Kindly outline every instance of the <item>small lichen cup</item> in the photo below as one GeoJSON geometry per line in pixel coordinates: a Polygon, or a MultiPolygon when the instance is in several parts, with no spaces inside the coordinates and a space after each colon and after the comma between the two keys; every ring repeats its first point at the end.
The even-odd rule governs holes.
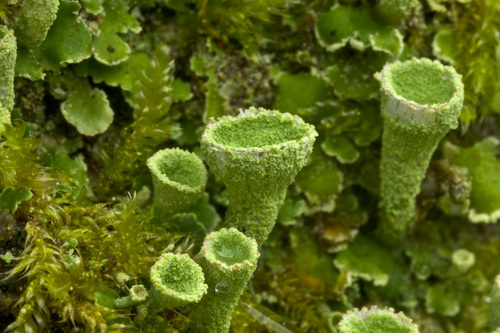
{"type": "Polygon", "coordinates": [[[230,202],[228,212],[226,216],[226,226],[235,227],[247,235],[257,240],[260,247],[273,229],[280,208],[285,198],[287,188],[293,181],[297,174],[308,161],[317,133],[312,125],[306,124],[300,117],[260,108],[252,108],[243,111],[236,117],[222,117],[216,120],[212,120],[207,126],[202,137],[201,145],[206,162],[217,177],[223,181],[229,194],[230,202]]]}
{"type": "Polygon", "coordinates": [[[147,160],[147,165],[150,170],[152,175],[154,191],[153,202],[154,210],[157,215],[170,215],[187,208],[198,201],[203,194],[207,180],[207,172],[203,163],[199,157],[192,153],[177,148],[173,149],[167,149],[159,151],[147,160]]]}
{"type": "Polygon", "coordinates": [[[139,312],[139,316],[138,320],[143,320],[165,309],[179,308],[191,303],[197,303],[207,291],[207,287],[201,267],[196,263],[186,254],[181,254],[165,253],[160,258],[152,267],[150,273],[150,277],[152,286],[148,293],[146,301],[138,307],[139,312]]]}
{"type": "Polygon", "coordinates": [[[419,333],[417,325],[413,323],[411,319],[405,316],[402,312],[397,313],[396,314],[392,308],[386,309],[379,309],[375,306],[368,309],[364,307],[360,310],[357,309],[351,310],[344,314],[342,319],[339,323],[338,327],[340,333],[419,333]]]}
{"type": "Polygon", "coordinates": [[[382,141],[382,156],[380,169],[381,181],[379,230],[383,240],[392,243],[402,238],[415,216],[415,200],[420,190],[420,186],[433,153],[439,142],[449,130],[457,127],[464,97],[461,77],[451,66],[443,66],[440,62],[415,58],[409,61],[386,64],[381,72],[375,75],[381,84],[381,109],[384,122],[384,129],[382,141]]]}
{"type": "Polygon", "coordinates": [[[148,293],[146,289],[143,285],[133,285],[129,291],[129,295],[121,298],[115,299],[113,304],[113,308],[117,309],[126,308],[143,302],[147,300],[148,293]]]}
{"type": "Polygon", "coordinates": [[[195,306],[190,317],[193,323],[190,332],[219,333],[224,333],[229,331],[232,314],[249,280],[256,268],[259,256],[258,245],[254,239],[246,236],[235,228],[224,229],[208,234],[204,241],[200,254],[200,264],[204,272],[208,287],[207,295],[195,306]]]}

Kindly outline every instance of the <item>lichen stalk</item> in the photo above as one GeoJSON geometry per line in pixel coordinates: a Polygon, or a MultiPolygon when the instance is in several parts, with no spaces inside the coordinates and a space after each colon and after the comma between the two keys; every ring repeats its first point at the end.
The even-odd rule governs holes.
{"type": "Polygon", "coordinates": [[[254,239],[246,236],[234,228],[229,228],[210,233],[205,239],[200,254],[200,264],[204,272],[208,286],[208,293],[195,307],[190,317],[193,323],[193,327],[189,332],[224,333],[229,331],[232,314],[249,280],[256,268],[259,256],[258,245],[254,239]]]}
{"type": "Polygon", "coordinates": [[[218,178],[223,181],[229,194],[230,203],[226,219],[226,227],[235,227],[249,236],[255,238],[260,246],[267,238],[273,228],[280,208],[286,195],[286,190],[302,167],[306,164],[317,134],[312,125],[307,124],[299,117],[263,109],[251,108],[241,112],[238,117],[223,117],[208,124],[203,135],[201,145],[207,163],[218,178]]]}
{"type": "Polygon", "coordinates": [[[380,206],[379,204],[380,218],[379,231],[386,242],[393,242],[401,238],[414,219],[415,213],[415,200],[420,190],[420,186],[433,153],[439,142],[449,130],[458,126],[458,119],[463,103],[463,86],[460,75],[451,67],[428,59],[414,59],[402,63],[398,62],[388,64],[376,76],[381,83],[381,108],[384,121],[384,129],[382,141],[382,156],[380,169],[381,179],[380,206]]]}

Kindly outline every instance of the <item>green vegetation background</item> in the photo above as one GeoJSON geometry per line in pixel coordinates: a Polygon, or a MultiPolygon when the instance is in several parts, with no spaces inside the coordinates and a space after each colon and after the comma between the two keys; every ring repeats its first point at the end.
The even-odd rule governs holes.
{"type": "Polygon", "coordinates": [[[488,332],[489,295],[494,278],[500,271],[500,229],[496,222],[500,205],[500,162],[498,156],[500,97],[500,2],[496,0],[420,0],[404,16],[381,11],[379,0],[358,0],[111,0],[47,1],[56,16],[45,36],[27,35],[26,21],[38,13],[28,0],[1,0],[0,20],[15,32],[18,41],[15,86],[15,106],[11,113],[12,126],[6,126],[0,139],[0,329],[15,332],[58,332],[181,331],[189,321],[184,308],[165,312],[139,327],[133,325],[134,309],[116,311],[95,304],[96,292],[125,297],[132,284],[148,284],[149,269],[162,252],[196,253],[205,234],[215,229],[223,218],[229,200],[223,186],[210,175],[205,196],[190,209],[166,221],[152,215],[152,182],[144,162],[157,150],[174,146],[200,154],[199,140],[208,118],[237,114],[239,109],[256,106],[292,113],[315,125],[319,133],[312,158],[290,187],[275,228],[263,248],[259,266],[232,319],[233,332],[334,332],[343,312],[351,308],[374,305],[395,307],[414,319],[422,332],[488,332]],[[382,123],[379,110],[378,85],[373,76],[387,62],[425,56],[454,66],[465,83],[465,101],[458,129],[449,133],[434,155],[417,202],[417,220],[399,249],[385,248],[374,236],[377,214],[382,123]]]}

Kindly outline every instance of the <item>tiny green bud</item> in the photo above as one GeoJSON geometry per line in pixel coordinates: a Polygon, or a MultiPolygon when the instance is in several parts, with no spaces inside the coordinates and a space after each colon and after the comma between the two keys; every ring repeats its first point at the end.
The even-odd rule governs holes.
{"type": "Polygon", "coordinates": [[[457,266],[460,271],[463,272],[467,271],[475,262],[475,257],[474,253],[469,251],[465,249],[457,249],[452,255],[452,261],[455,266],[457,266]]]}

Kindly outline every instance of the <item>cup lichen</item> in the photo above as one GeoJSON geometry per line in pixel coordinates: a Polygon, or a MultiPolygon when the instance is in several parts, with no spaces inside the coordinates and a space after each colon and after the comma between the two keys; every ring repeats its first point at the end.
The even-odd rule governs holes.
{"type": "Polygon", "coordinates": [[[152,286],[144,303],[139,306],[139,318],[142,319],[149,317],[165,309],[171,309],[181,307],[191,303],[197,303],[207,291],[207,285],[204,283],[205,279],[201,267],[197,264],[186,254],[181,254],[165,253],[160,258],[152,267],[150,273],[150,277],[152,286]]]}
{"type": "Polygon", "coordinates": [[[300,117],[260,108],[251,108],[243,111],[236,117],[223,117],[208,124],[202,137],[201,146],[207,163],[216,176],[222,180],[226,186],[230,200],[229,208],[226,219],[226,226],[235,227],[247,235],[256,239],[260,247],[273,228],[280,208],[285,198],[287,188],[293,181],[297,174],[307,162],[317,133],[312,125],[306,124],[300,117]]]}
{"type": "Polygon", "coordinates": [[[201,266],[205,274],[208,286],[208,293],[195,307],[191,316],[194,326],[191,331],[211,333],[222,333],[230,331],[231,316],[249,280],[257,266],[257,262],[260,256],[257,243],[254,239],[246,236],[235,228],[223,229],[207,235],[200,253],[201,257],[201,266]]]}
{"type": "Polygon", "coordinates": [[[5,124],[10,124],[10,113],[14,106],[14,73],[17,54],[17,47],[16,38],[14,35],[14,31],[5,26],[0,26],[0,70],[2,74],[0,80],[0,134],[3,130],[5,124]]]}
{"type": "Polygon", "coordinates": [[[463,103],[463,84],[460,76],[451,66],[443,66],[440,62],[415,58],[409,61],[386,64],[381,72],[375,75],[381,83],[381,108],[384,121],[384,129],[382,141],[382,156],[380,168],[381,179],[380,202],[380,222],[379,229],[385,241],[392,242],[401,237],[410,225],[415,215],[415,200],[430,160],[439,142],[449,130],[458,127],[458,119],[463,103]]]}
{"type": "Polygon", "coordinates": [[[205,189],[207,178],[207,171],[201,160],[194,154],[177,148],[175,149],[167,149],[159,151],[147,160],[147,165],[150,170],[152,175],[154,191],[153,204],[156,214],[171,214],[189,207],[201,198],[205,189]]]}

